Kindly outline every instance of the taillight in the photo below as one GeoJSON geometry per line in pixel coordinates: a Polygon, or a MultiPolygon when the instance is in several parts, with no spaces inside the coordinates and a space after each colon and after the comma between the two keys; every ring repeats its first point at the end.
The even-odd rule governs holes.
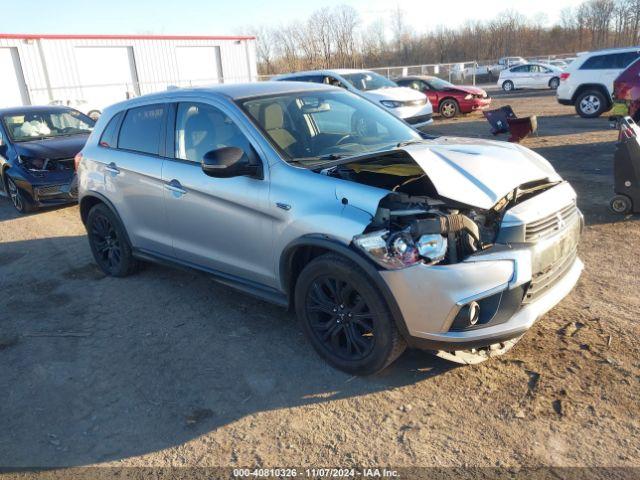
{"type": "Polygon", "coordinates": [[[75,170],[77,173],[79,165],[83,157],[82,153],[80,152],[76,154],[74,158],[74,164],[75,170]]]}
{"type": "Polygon", "coordinates": [[[560,81],[565,81],[569,78],[570,74],[565,72],[560,74],[560,81]]]}

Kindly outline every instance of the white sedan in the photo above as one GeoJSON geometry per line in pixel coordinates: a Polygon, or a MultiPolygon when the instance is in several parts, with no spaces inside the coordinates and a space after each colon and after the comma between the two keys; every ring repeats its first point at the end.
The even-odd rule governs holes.
{"type": "Polygon", "coordinates": [[[497,84],[505,91],[509,92],[515,89],[526,88],[544,88],[557,89],[560,82],[560,76],[563,70],[560,68],[552,65],[540,63],[529,63],[518,65],[501,71],[497,84]]]}

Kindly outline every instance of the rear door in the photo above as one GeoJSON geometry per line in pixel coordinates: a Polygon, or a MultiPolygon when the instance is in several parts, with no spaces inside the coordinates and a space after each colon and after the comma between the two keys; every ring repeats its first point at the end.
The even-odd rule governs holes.
{"type": "Polygon", "coordinates": [[[547,88],[552,75],[552,71],[544,66],[538,65],[530,65],[530,86],[534,88],[547,88]]]}
{"type": "Polygon", "coordinates": [[[247,136],[247,131],[220,105],[215,106],[207,102],[185,101],[174,105],[175,113],[170,116],[176,123],[170,122],[171,133],[167,143],[171,158],[166,160],[163,172],[165,206],[172,232],[174,256],[184,263],[266,285],[275,286],[271,231],[272,222],[268,208],[268,196],[269,190],[267,165],[263,165],[264,179],[243,176],[228,178],[215,178],[208,176],[202,171],[201,162],[205,153],[219,148],[233,146],[241,148],[259,162],[256,148],[247,136]]]}
{"type": "Polygon", "coordinates": [[[526,88],[531,86],[530,67],[529,65],[523,65],[510,68],[510,76],[516,88],[526,88]]]}
{"type": "Polygon", "coordinates": [[[162,176],[166,111],[166,106],[162,104],[153,104],[132,108],[116,116],[106,128],[100,141],[100,147],[105,148],[104,154],[100,155],[98,167],[104,175],[104,187],[124,223],[133,246],[140,249],[161,254],[170,254],[172,249],[163,202],[163,189],[162,176]],[[119,129],[119,135],[113,134],[119,129]]]}

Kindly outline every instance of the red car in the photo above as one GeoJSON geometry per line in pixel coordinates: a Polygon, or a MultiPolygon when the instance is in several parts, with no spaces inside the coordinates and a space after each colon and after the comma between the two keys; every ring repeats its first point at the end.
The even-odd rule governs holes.
{"type": "Polygon", "coordinates": [[[416,76],[401,77],[395,81],[398,85],[415,89],[425,94],[429,99],[432,105],[434,112],[437,111],[445,118],[452,118],[461,113],[465,114],[478,110],[487,108],[491,103],[491,99],[484,90],[473,86],[457,86],[450,83],[437,77],[429,76],[420,75],[416,76]]]}
{"type": "Polygon", "coordinates": [[[617,78],[614,82],[613,95],[614,102],[612,112],[612,116],[631,116],[635,122],[640,122],[640,60],[637,60],[626,68],[617,78]]]}

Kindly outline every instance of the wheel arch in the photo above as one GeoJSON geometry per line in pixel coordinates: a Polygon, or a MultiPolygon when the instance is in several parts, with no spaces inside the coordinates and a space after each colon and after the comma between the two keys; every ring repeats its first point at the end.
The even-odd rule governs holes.
{"type": "Polygon", "coordinates": [[[451,95],[448,95],[440,99],[439,100],[438,105],[438,109],[439,111],[441,107],[443,102],[447,100],[453,100],[458,106],[459,109],[460,101],[459,103],[458,99],[451,95]]]}
{"type": "Polygon", "coordinates": [[[291,242],[285,248],[280,258],[279,269],[281,288],[287,295],[289,299],[289,308],[294,308],[294,291],[297,279],[304,268],[310,261],[326,253],[332,253],[340,255],[351,261],[364,271],[381,293],[399,331],[408,343],[411,338],[399,307],[389,288],[383,280],[374,264],[356,251],[339,240],[327,235],[319,234],[310,234],[301,237],[291,242]]]}
{"type": "Polygon", "coordinates": [[[125,233],[126,239],[130,246],[132,245],[126,228],[115,206],[103,195],[97,192],[89,192],[80,199],[79,206],[82,223],[86,226],[87,217],[91,209],[96,205],[103,204],[110,209],[122,226],[125,233]]]}
{"type": "Polygon", "coordinates": [[[588,90],[596,90],[600,91],[603,95],[609,106],[612,104],[611,96],[607,88],[604,84],[596,83],[586,83],[588,84],[583,84],[578,87],[574,93],[572,97],[572,102],[575,103],[581,94],[588,90]]]}

